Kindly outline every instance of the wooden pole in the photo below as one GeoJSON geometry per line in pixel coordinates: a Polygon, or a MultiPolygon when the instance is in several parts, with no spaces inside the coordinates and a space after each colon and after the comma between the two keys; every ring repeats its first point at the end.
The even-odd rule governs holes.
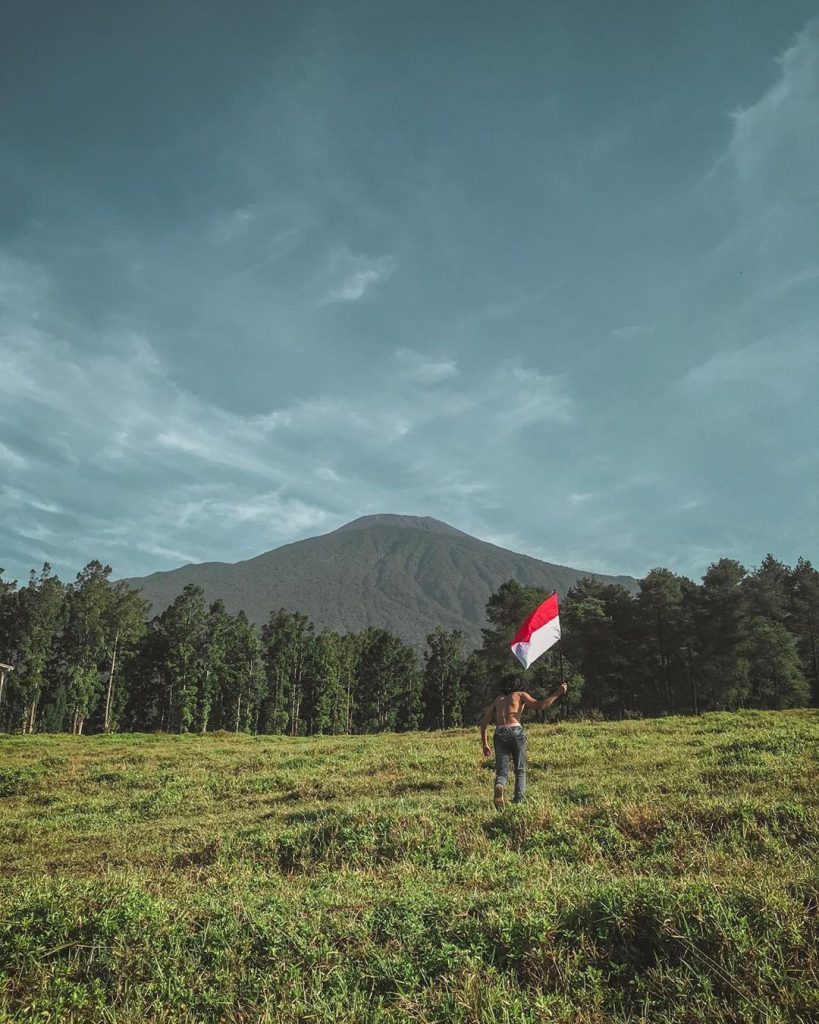
{"type": "Polygon", "coordinates": [[[3,701],[6,673],[9,672],[14,671],[14,666],[8,664],[0,663],[0,706],[2,706],[3,701]]]}
{"type": "MultiPolygon", "coordinates": [[[[559,639],[557,643],[559,662],[559,673],[561,685],[564,685],[564,674],[562,652],[562,639],[559,639]]],[[[558,593],[556,589],[553,592],[553,596],[557,596],[558,593]]],[[[559,611],[559,604],[558,609],[559,611]]]]}

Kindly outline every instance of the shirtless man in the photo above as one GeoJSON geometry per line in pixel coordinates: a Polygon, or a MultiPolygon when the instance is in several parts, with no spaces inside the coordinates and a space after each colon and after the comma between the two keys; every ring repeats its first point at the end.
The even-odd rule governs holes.
{"type": "Polygon", "coordinates": [[[494,805],[500,809],[505,805],[505,790],[508,779],[510,756],[513,760],[515,773],[515,787],[513,803],[521,803],[524,797],[526,778],[526,736],[520,723],[520,718],[525,710],[547,710],[568,690],[564,682],[551,694],[542,700],[538,700],[522,689],[521,679],[513,673],[504,680],[507,685],[507,692],[500,696],[486,709],[480,724],[484,756],[491,756],[487,733],[489,725],[494,715],[496,728],[493,736],[496,764],[496,772],[494,788],[494,805]]]}

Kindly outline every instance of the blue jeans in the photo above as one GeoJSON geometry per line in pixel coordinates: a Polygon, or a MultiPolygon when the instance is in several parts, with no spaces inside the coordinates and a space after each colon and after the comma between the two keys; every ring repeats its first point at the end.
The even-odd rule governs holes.
{"type": "Polygon", "coordinates": [[[496,767],[495,784],[507,785],[509,770],[510,756],[514,765],[515,775],[515,789],[513,802],[521,802],[524,797],[526,782],[526,744],[527,738],[521,726],[501,726],[496,728],[493,737],[493,743],[495,751],[496,767]]]}

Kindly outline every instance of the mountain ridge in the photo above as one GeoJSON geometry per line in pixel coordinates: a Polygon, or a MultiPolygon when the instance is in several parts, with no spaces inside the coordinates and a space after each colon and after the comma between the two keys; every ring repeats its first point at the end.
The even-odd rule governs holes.
{"type": "Polygon", "coordinates": [[[244,609],[251,620],[261,625],[279,607],[307,614],[317,626],[353,633],[371,625],[389,629],[420,650],[428,633],[438,625],[463,631],[467,650],[480,644],[487,597],[508,578],[564,593],[581,578],[588,576],[635,590],[637,581],[627,576],[609,576],[550,563],[485,542],[432,517],[381,514],[360,517],[324,535],[295,541],[236,563],[218,562],[195,563],[125,581],[141,591],[155,613],[167,607],[189,582],[202,587],[209,602],[221,597],[230,613],[244,609]]]}

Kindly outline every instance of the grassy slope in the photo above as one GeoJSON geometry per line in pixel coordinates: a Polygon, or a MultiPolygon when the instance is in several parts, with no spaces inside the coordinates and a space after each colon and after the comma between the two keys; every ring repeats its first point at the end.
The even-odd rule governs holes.
{"type": "Polygon", "coordinates": [[[0,740],[0,974],[5,970],[0,1019],[27,1021],[357,1021],[572,1022],[816,1021],[819,1017],[819,713],[806,712],[715,714],[698,719],[540,726],[530,728],[530,802],[497,815],[489,803],[492,770],[479,758],[475,733],[303,739],[234,737],[5,737],[0,740]]]}

